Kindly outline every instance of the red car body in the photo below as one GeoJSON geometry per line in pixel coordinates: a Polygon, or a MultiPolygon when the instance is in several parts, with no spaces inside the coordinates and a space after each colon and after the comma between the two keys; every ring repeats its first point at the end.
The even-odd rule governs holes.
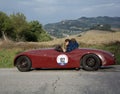
{"type": "Polygon", "coordinates": [[[102,50],[90,49],[83,48],[79,49],[76,49],[70,52],[59,52],[54,49],[50,48],[52,49],[44,49],[34,50],[28,51],[21,53],[15,57],[14,62],[15,67],[17,64],[17,59],[21,56],[25,56],[29,58],[31,62],[31,67],[34,68],[80,68],[81,64],[81,59],[82,61],[83,57],[89,54],[93,54],[97,56],[100,60],[100,66],[104,66],[111,65],[115,64],[115,59],[114,55],[108,52],[102,50]]]}

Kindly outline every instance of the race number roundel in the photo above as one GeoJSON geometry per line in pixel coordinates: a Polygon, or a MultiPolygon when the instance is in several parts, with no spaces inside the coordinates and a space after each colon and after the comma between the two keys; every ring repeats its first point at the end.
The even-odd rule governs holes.
{"type": "Polygon", "coordinates": [[[67,64],[68,62],[68,56],[64,54],[60,54],[62,55],[58,55],[57,58],[57,62],[59,65],[63,65],[62,66],[67,64]]]}

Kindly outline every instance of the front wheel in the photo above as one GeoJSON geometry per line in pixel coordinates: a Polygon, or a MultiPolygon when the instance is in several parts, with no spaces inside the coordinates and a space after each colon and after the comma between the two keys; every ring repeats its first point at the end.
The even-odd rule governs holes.
{"type": "Polygon", "coordinates": [[[87,54],[89,55],[85,55],[82,60],[81,63],[84,70],[90,71],[94,71],[99,69],[100,67],[100,60],[98,56],[94,54],[87,54]]]}
{"type": "Polygon", "coordinates": [[[19,71],[23,72],[30,71],[32,65],[30,59],[26,56],[21,56],[17,58],[16,63],[16,67],[17,67],[19,71]]]}

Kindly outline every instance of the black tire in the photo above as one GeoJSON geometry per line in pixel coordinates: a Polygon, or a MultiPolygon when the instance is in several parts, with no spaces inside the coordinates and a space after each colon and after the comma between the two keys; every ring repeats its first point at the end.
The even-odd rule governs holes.
{"type": "Polygon", "coordinates": [[[16,67],[17,67],[19,71],[24,72],[30,71],[32,64],[30,60],[27,56],[21,56],[17,58],[16,63],[16,67]]]}
{"type": "Polygon", "coordinates": [[[89,55],[85,55],[82,60],[81,63],[83,69],[89,71],[94,71],[99,69],[100,67],[100,62],[101,64],[99,57],[97,55],[93,54],[87,54],[89,55]]]}

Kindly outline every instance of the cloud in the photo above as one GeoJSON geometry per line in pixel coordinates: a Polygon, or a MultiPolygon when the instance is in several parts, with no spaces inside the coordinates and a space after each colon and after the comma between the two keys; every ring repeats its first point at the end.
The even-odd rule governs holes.
{"type": "Polygon", "coordinates": [[[120,15],[119,13],[116,12],[118,12],[120,8],[120,4],[118,3],[107,3],[105,4],[99,4],[93,5],[89,7],[84,7],[80,10],[83,14],[91,16],[95,15],[93,16],[115,16],[120,15]]]}
{"type": "Polygon", "coordinates": [[[6,12],[6,13],[10,14],[14,12],[21,12],[25,14],[27,16],[28,20],[38,20],[44,24],[47,23],[54,22],[66,19],[74,19],[78,18],[82,16],[105,16],[120,16],[120,11],[119,13],[120,7],[120,0],[12,0],[9,2],[6,0],[0,0],[0,11],[6,12]]]}

